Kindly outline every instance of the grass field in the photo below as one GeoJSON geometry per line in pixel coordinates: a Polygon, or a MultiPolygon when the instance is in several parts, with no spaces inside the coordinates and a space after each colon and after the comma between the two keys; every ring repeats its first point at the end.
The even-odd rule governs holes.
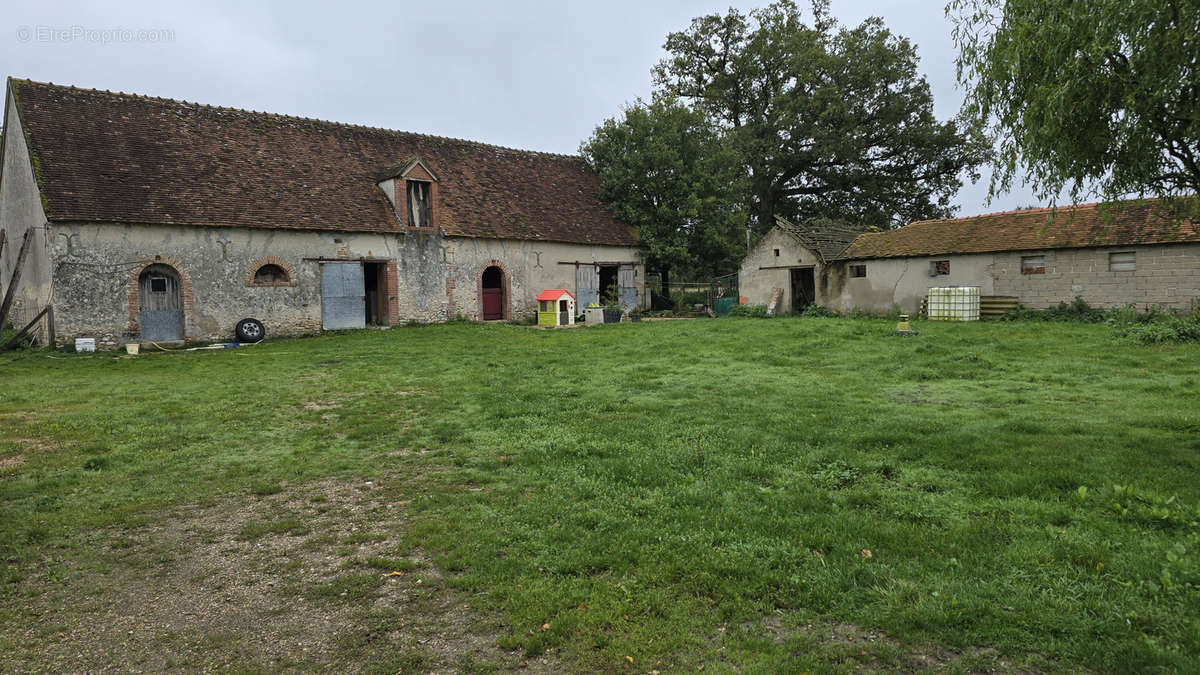
{"type": "Polygon", "coordinates": [[[835,319],[655,321],[556,331],[499,325],[437,325],[279,341],[236,350],[127,356],[28,352],[0,356],[0,550],[5,562],[0,603],[0,670],[196,669],[231,666],[241,671],[324,668],[425,672],[432,670],[726,671],[991,670],[1196,671],[1200,663],[1200,346],[1147,347],[1115,342],[1106,326],[1042,323],[918,324],[919,337],[896,337],[888,321],[835,319]]]}

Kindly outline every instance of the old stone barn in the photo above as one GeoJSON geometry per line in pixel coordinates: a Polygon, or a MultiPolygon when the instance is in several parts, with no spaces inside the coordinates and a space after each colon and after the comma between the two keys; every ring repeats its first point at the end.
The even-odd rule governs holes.
{"type": "Polygon", "coordinates": [[[842,311],[887,312],[895,308],[915,314],[931,287],[976,286],[982,295],[1015,298],[1024,306],[1042,309],[1079,297],[1099,308],[1132,304],[1143,310],[1153,307],[1187,311],[1200,299],[1200,229],[1194,223],[1180,220],[1152,199],[1113,205],[1106,211],[1094,204],[1054,209],[1032,209],[958,218],[916,222],[897,229],[865,233],[835,222],[818,221],[801,225],[782,220],[748,253],[739,270],[739,292],[752,304],[768,304],[776,294],[779,313],[798,312],[813,303],[842,311]]]}
{"type": "Polygon", "coordinates": [[[7,241],[0,255],[0,284],[8,284],[28,230],[32,230],[11,322],[19,325],[47,307],[53,309],[36,327],[41,338],[69,344],[75,337],[94,337],[102,347],[128,341],[219,340],[231,338],[237,321],[253,316],[273,335],[465,318],[484,321],[533,317],[538,293],[547,288],[572,289],[583,306],[609,294],[631,307],[640,295],[644,277],[631,228],[615,219],[600,199],[597,178],[579,157],[509,149],[475,142],[12,79],[7,84],[0,186],[0,230],[7,241]]]}

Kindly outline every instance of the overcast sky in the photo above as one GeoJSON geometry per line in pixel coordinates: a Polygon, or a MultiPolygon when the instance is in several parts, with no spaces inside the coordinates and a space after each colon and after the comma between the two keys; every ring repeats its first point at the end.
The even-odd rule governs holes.
{"type": "MultiPolygon", "coordinates": [[[[617,114],[625,103],[650,96],[650,68],[664,56],[662,45],[667,33],[686,28],[694,16],[723,12],[732,5],[744,11],[766,3],[660,0],[590,2],[513,0],[317,4],[298,0],[276,3],[216,2],[170,4],[158,2],[0,2],[0,62],[9,76],[462,138],[512,147],[572,154],[599,123],[617,114]]],[[[832,11],[844,25],[853,25],[873,14],[917,45],[922,68],[934,92],[936,115],[945,120],[957,112],[962,96],[955,86],[952,43],[940,0],[833,0],[832,11]]],[[[958,198],[961,216],[1036,203],[1027,190],[1001,196],[985,206],[986,180],[964,187],[958,198]]]]}

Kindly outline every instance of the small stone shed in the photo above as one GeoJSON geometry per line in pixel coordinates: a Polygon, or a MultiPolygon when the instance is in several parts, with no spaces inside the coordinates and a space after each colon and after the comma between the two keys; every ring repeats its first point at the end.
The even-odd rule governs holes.
{"type": "Polygon", "coordinates": [[[739,294],[750,304],[767,305],[776,295],[778,315],[799,312],[811,304],[825,305],[840,293],[843,286],[845,269],[840,263],[844,252],[862,231],[842,222],[830,220],[817,220],[804,227],[777,217],[777,225],[765,235],[743,260],[739,272],[739,294]]]}
{"type": "Polygon", "coordinates": [[[644,273],[632,228],[616,220],[600,198],[598,180],[580,157],[510,149],[475,142],[141,96],[11,79],[7,80],[0,172],[0,230],[8,240],[0,257],[0,284],[7,285],[25,232],[32,227],[34,235],[17,294],[14,324],[50,305],[54,311],[39,325],[39,337],[69,344],[77,337],[94,337],[102,348],[128,341],[230,339],[240,318],[261,319],[270,335],[466,318],[483,321],[533,317],[542,288],[572,289],[581,300],[613,293],[632,306],[641,295],[644,273]]]}
{"type": "Polygon", "coordinates": [[[958,218],[916,222],[894,230],[867,232],[846,239],[846,226],[817,222],[803,226],[781,221],[744,259],[739,274],[740,292],[753,304],[767,304],[773,289],[781,287],[802,302],[784,302],[783,311],[794,310],[809,302],[844,311],[886,312],[896,308],[915,314],[930,287],[978,286],[982,295],[1013,296],[1024,306],[1043,309],[1080,296],[1095,307],[1130,305],[1189,311],[1200,298],[1200,227],[1189,221],[1181,222],[1155,200],[1138,200],[1106,207],[1090,204],[1052,209],[1029,209],[958,218]],[[817,280],[809,297],[805,285],[810,274],[817,280]]]}

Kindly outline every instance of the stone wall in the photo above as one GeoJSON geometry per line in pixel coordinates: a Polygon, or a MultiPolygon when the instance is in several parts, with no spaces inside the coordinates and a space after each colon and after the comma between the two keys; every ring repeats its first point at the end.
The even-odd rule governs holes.
{"type": "MultiPolygon", "coordinates": [[[[19,328],[31,321],[50,301],[52,292],[51,275],[51,262],[48,251],[51,233],[46,226],[46,219],[34,169],[35,164],[29,154],[14,99],[10,93],[6,100],[2,165],[0,165],[0,230],[5,232],[8,241],[0,255],[0,302],[6,294],[25,231],[32,226],[34,234],[30,250],[22,270],[22,276],[14,296],[15,302],[8,321],[19,328]]],[[[43,320],[34,332],[36,338],[43,340],[47,337],[48,320],[43,320]]]]}
{"type": "Polygon", "coordinates": [[[582,264],[636,262],[635,272],[639,299],[644,297],[644,268],[636,248],[532,241],[471,238],[446,238],[447,256],[452,260],[451,288],[458,315],[473,319],[480,319],[479,278],[485,268],[498,263],[509,279],[510,305],[510,319],[521,320],[535,316],[537,309],[536,296],[543,290],[554,288],[565,289],[577,294],[575,261],[582,264]]]}
{"type": "Polygon", "coordinates": [[[778,310],[779,315],[789,313],[793,304],[791,281],[791,269],[811,267],[814,271],[815,304],[826,305],[840,295],[845,282],[844,271],[834,266],[826,266],[821,263],[816,253],[806,248],[794,237],[779,228],[773,228],[754,246],[740,265],[738,279],[740,296],[745,298],[748,305],[767,305],[775,288],[783,289],[782,299],[778,310]]]}
{"type": "MultiPolygon", "coordinates": [[[[76,337],[95,337],[99,345],[110,346],[138,339],[136,285],[139,270],[152,263],[168,264],[180,272],[184,294],[185,338],[189,340],[230,340],[237,321],[251,316],[263,322],[269,337],[317,332],[321,326],[321,264],[318,259],[371,259],[386,263],[384,281],[388,322],[433,322],[462,317],[477,319],[479,311],[478,282],[483,269],[492,263],[505,270],[510,318],[520,318],[534,314],[536,294],[545,288],[560,287],[575,291],[575,261],[637,261],[633,248],[506,240],[446,238],[429,231],[387,234],[80,223],[66,223],[53,226],[53,246],[56,325],[60,344],[71,344],[76,337]],[[250,283],[255,268],[268,261],[291,272],[289,282],[260,287],[250,283]]],[[[639,295],[644,274],[638,266],[639,295]]]]}

